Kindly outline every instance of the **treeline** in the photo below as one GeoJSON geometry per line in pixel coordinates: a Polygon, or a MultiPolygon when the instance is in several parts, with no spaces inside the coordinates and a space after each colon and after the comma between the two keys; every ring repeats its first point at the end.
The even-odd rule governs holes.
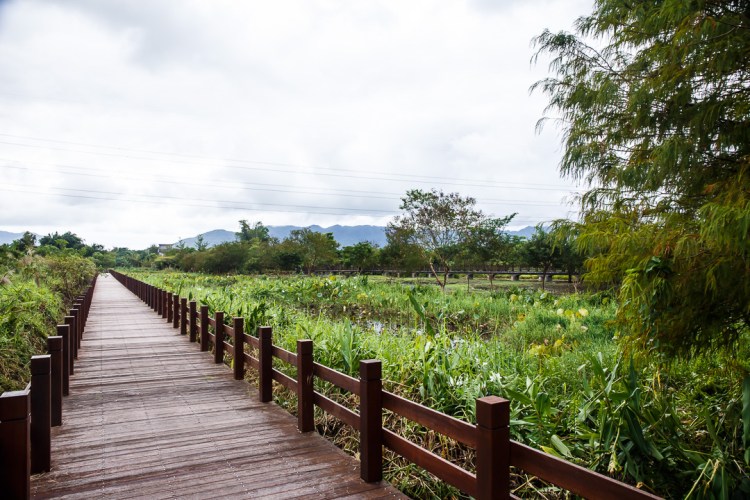
{"type": "Polygon", "coordinates": [[[437,263],[432,252],[390,227],[387,231],[387,244],[382,248],[368,241],[341,247],[331,233],[319,233],[306,228],[292,231],[283,241],[270,236],[268,228],[260,222],[251,225],[242,220],[234,242],[227,242],[209,248],[199,236],[194,246],[177,245],[160,253],[155,246],[143,251],[134,251],[122,248],[113,250],[115,267],[142,267],[223,274],[230,273],[296,272],[309,274],[320,270],[343,269],[362,271],[371,270],[394,270],[404,272],[428,269],[432,266],[442,271],[448,266],[453,269],[535,268],[542,270],[561,270],[576,274],[581,270],[583,259],[573,248],[572,241],[539,227],[529,239],[497,232],[493,252],[484,251],[473,241],[464,241],[454,246],[452,259],[437,263]]]}
{"type": "Polygon", "coordinates": [[[19,259],[33,255],[41,257],[66,256],[75,256],[89,259],[100,269],[106,269],[115,265],[116,259],[114,252],[105,250],[103,245],[97,244],[87,245],[82,238],[69,231],[63,234],[51,233],[38,239],[36,235],[27,231],[19,239],[7,244],[0,245],[0,272],[4,268],[13,268],[19,259]]]}

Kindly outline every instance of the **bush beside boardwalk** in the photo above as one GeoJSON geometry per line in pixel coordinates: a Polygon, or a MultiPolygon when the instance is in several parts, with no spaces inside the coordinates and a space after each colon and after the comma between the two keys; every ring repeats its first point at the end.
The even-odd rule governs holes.
{"type": "Polygon", "coordinates": [[[84,290],[96,272],[95,266],[91,260],[77,255],[34,256],[26,255],[16,259],[7,259],[0,264],[0,392],[23,389],[30,379],[30,360],[32,355],[46,352],[46,337],[56,334],[55,327],[76,296],[84,290]]]}

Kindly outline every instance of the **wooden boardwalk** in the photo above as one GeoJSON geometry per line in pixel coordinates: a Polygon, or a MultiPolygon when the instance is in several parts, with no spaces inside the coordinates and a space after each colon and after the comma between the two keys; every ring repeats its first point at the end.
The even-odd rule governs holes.
{"type": "Polygon", "coordinates": [[[70,388],[70,396],[64,400],[63,425],[52,429],[52,472],[32,477],[32,496],[38,498],[218,498],[227,496],[253,498],[406,498],[387,483],[368,484],[359,479],[359,463],[315,433],[299,434],[295,418],[274,404],[257,402],[257,389],[243,381],[235,381],[227,366],[214,364],[211,356],[201,351],[111,277],[101,276],[97,283],[92,306],[70,388]]]}

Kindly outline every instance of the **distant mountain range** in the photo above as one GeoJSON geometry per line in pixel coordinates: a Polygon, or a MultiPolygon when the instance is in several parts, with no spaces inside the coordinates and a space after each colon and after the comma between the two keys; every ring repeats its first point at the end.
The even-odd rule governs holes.
{"type": "Polygon", "coordinates": [[[7,244],[19,239],[23,236],[24,233],[13,233],[4,231],[0,231],[0,244],[7,244]]]}
{"type": "MultiPolygon", "coordinates": [[[[308,227],[313,231],[325,233],[332,233],[337,242],[343,247],[353,245],[360,242],[369,241],[381,247],[386,245],[385,227],[368,225],[346,226],[336,225],[329,227],[324,227],[313,225],[308,227]]],[[[204,242],[210,247],[227,242],[235,241],[236,237],[235,232],[217,229],[202,234],[204,242]]],[[[281,240],[289,236],[290,231],[304,228],[297,226],[268,226],[270,235],[281,240]]],[[[508,231],[509,234],[526,238],[532,235],[535,229],[531,225],[516,231],[508,231]]],[[[198,234],[197,236],[180,240],[177,244],[181,243],[188,247],[195,247],[198,234]]]]}

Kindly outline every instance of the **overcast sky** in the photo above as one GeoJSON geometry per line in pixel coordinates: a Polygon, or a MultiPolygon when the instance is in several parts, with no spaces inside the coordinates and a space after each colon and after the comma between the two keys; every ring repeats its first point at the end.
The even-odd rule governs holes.
{"type": "Polygon", "coordinates": [[[0,231],[75,232],[89,243],[137,248],[196,235],[217,228],[237,230],[240,218],[272,225],[384,224],[398,213],[399,199],[408,188],[437,189],[474,196],[483,211],[500,217],[518,211],[513,228],[576,214],[566,201],[580,188],[559,175],[560,131],[549,125],[540,135],[534,130],[547,102],[542,94],[529,94],[530,85],[548,74],[546,61],[531,65],[531,39],[545,30],[571,30],[574,19],[590,12],[592,2],[571,0],[216,1],[135,1],[123,0],[0,1],[0,231]]]}

